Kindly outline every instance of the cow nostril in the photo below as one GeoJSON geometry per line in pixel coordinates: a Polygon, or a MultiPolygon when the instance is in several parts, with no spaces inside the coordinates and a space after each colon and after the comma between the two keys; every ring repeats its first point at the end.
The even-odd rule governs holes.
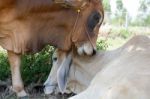
{"type": "Polygon", "coordinates": [[[96,50],[93,50],[92,56],[96,55],[96,50]]]}

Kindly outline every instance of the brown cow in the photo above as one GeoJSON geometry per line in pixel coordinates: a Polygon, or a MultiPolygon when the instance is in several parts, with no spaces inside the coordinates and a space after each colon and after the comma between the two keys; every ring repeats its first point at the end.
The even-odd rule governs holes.
{"type": "Polygon", "coordinates": [[[61,50],[66,52],[70,50],[72,46],[76,46],[78,54],[84,54],[90,55],[95,52],[95,46],[99,28],[103,19],[103,10],[102,6],[101,1],[97,0],[0,0],[0,45],[8,51],[9,63],[10,61],[12,76],[12,81],[13,89],[17,94],[17,96],[26,96],[26,92],[24,90],[23,84],[20,73],[20,55],[26,53],[35,53],[41,50],[45,45],[49,44],[54,46],[61,50]]]}

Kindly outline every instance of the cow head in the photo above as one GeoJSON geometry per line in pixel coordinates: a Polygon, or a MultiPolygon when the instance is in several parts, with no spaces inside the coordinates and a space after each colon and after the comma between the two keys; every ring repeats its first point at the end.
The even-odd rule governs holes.
{"type": "Polygon", "coordinates": [[[54,53],[52,58],[52,62],[53,64],[52,69],[49,75],[47,80],[46,80],[44,84],[45,88],[44,87],[45,94],[49,94],[61,92],[62,93],[64,93],[66,89],[69,75],[70,69],[70,67],[72,63],[72,57],[71,53],[67,53],[57,49],[54,53]],[[58,89],[57,90],[57,85],[60,88],[58,89]]]}
{"type": "MultiPolygon", "coordinates": [[[[14,48],[13,46],[5,46],[5,43],[3,45],[1,44],[5,49],[10,50],[15,50],[17,54],[18,53],[26,51],[31,52],[36,52],[42,49],[45,45],[49,44],[54,46],[64,51],[70,51],[70,50],[72,46],[76,48],[77,48],[77,52],[82,55],[83,54],[91,55],[95,53],[96,46],[96,42],[98,34],[99,28],[102,22],[104,14],[102,4],[100,0],[44,0],[46,1],[40,0],[6,0],[4,3],[0,4],[0,12],[1,10],[0,19],[0,23],[2,29],[0,31],[5,32],[14,33],[18,36],[17,37],[13,36],[10,38],[17,39],[18,39],[17,45],[16,43],[14,48]],[[20,38],[20,36],[18,35],[24,36],[24,39],[20,38]],[[10,30],[11,32],[7,31],[5,30],[10,30]]],[[[3,43],[7,41],[8,45],[14,45],[12,41],[7,39],[3,41],[3,43]]]]}
{"type": "Polygon", "coordinates": [[[102,4],[100,0],[55,0],[55,3],[61,4],[65,6],[63,7],[67,7],[73,10],[76,14],[76,16],[74,18],[75,22],[74,20],[73,28],[71,34],[71,40],[77,49],[78,54],[82,55],[83,54],[91,55],[95,54],[96,46],[96,42],[98,35],[99,29],[104,17],[104,14],[102,4]]]}

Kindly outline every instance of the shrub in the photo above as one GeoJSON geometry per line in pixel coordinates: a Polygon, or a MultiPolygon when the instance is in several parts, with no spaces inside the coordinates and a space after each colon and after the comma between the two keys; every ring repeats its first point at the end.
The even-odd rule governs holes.
{"type": "Polygon", "coordinates": [[[23,80],[25,84],[36,83],[40,84],[44,82],[46,79],[50,71],[52,64],[51,57],[53,53],[54,49],[53,47],[48,46],[45,48],[40,52],[33,55],[25,55],[22,57],[21,70],[23,80]]]}
{"type": "MultiPolygon", "coordinates": [[[[53,55],[54,48],[50,46],[48,46],[44,48],[41,52],[31,55],[24,55],[22,56],[21,69],[22,77],[25,84],[26,85],[27,85],[31,83],[36,83],[40,84],[44,82],[46,79],[50,71],[52,64],[51,59],[52,53],[53,55]]],[[[0,80],[3,80],[4,81],[11,77],[10,67],[9,64],[7,54],[3,52],[1,52],[0,55],[0,80]]]]}
{"type": "Polygon", "coordinates": [[[10,69],[8,60],[7,55],[5,52],[0,52],[0,80],[5,80],[9,78],[10,76],[10,69]]]}
{"type": "Polygon", "coordinates": [[[97,50],[106,50],[108,47],[107,41],[102,39],[98,40],[97,41],[97,50]]]}

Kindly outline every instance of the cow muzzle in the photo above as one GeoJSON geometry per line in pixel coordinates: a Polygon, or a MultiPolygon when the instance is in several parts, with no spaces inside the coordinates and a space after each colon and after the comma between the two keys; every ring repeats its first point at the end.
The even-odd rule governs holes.
{"type": "Polygon", "coordinates": [[[79,55],[85,55],[92,56],[96,54],[96,47],[95,47],[89,42],[85,43],[81,46],[79,47],[77,47],[77,51],[79,55]]]}

